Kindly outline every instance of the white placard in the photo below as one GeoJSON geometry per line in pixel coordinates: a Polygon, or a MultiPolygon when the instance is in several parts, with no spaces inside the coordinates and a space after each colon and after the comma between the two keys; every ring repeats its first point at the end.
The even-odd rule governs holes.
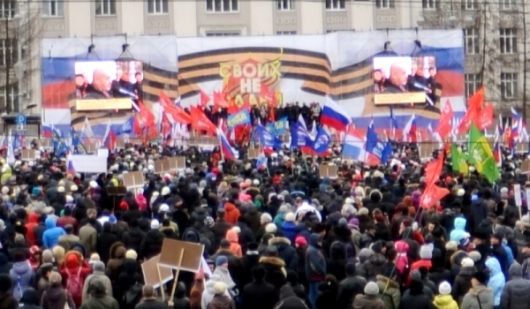
{"type": "Polygon", "coordinates": [[[109,150],[106,148],[99,148],[97,151],[97,156],[100,157],[108,158],[109,156],[109,150]]]}
{"type": "Polygon", "coordinates": [[[522,205],[521,191],[521,187],[520,184],[515,184],[514,187],[515,203],[517,207],[521,207],[522,205]]]}
{"type": "Polygon", "coordinates": [[[530,209],[529,202],[530,204],[530,188],[526,188],[526,198],[527,208],[530,209]]]}
{"type": "Polygon", "coordinates": [[[80,173],[107,173],[107,158],[98,156],[88,155],[70,155],[71,159],[75,172],[80,173]]]}

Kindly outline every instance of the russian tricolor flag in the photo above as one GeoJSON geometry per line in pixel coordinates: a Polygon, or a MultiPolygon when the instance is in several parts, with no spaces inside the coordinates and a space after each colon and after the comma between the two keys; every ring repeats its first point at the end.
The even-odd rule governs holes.
{"type": "Polygon", "coordinates": [[[224,160],[234,160],[237,158],[238,154],[236,150],[230,145],[224,133],[218,127],[217,132],[217,133],[220,143],[220,148],[224,158],[224,160]]]}
{"type": "Polygon", "coordinates": [[[49,138],[52,138],[53,136],[53,127],[48,125],[43,125],[42,127],[43,133],[42,131],[43,137],[49,138]]]}
{"type": "Polygon", "coordinates": [[[326,99],[321,115],[320,121],[322,125],[326,125],[330,127],[334,128],[339,131],[345,131],[347,127],[351,122],[349,115],[345,112],[343,108],[341,107],[329,97],[326,97],[326,99]]]}
{"type": "Polygon", "coordinates": [[[403,131],[403,140],[405,141],[409,141],[415,143],[417,138],[416,134],[417,130],[416,120],[415,118],[415,114],[412,114],[403,131]]]}
{"type": "Polygon", "coordinates": [[[502,156],[501,149],[499,146],[498,138],[497,140],[496,138],[494,145],[493,153],[494,159],[497,165],[500,166],[502,165],[502,156]]]}
{"type": "Polygon", "coordinates": [[[70,157],[69,155],[68,157],[67,172],[70,174],[74,175],[76,174],[75,169],[73,163],[73,162],[70,157]]]}
{"type": "Polygon", "coordinates": [[[522,125],[521,120],[521,116],[517,113],[513,107],[511,107],[512,119],[511,133],[510,137],[512,140],[516,140],[519,137],[520,129],[522,125]]]}
{"type": "Polygon", "coordinates": [[[364,162],[366,158],[365,143],[363,136],[358,133],[354,128],[350,127],[346,133],[342,150],[342,155],[346,156],[352,159],[364,162]]]}

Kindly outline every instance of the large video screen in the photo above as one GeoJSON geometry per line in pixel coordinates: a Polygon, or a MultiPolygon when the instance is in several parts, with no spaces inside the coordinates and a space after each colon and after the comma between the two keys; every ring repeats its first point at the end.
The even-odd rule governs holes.
{"type": "Polygon", "coordinates": [[[374,57],[372,77],[374,82],[374,104],[379,105],[408,104],[423,103],[433,106],[437,103],[437,98],[436,93],[439,86],[435,81],[436,71],[436,59],[432,56],[417,56],[413,57],[399,56],[394,57],[374,57]]]}
{"type": "Polygon", "coordinates": [[[75,95],[77,110],[124,109],[129,109],[137,105],[138,100],[142,99],[142,87],[143,77],[142,62],[138,61],[84,61],[75,63],[75,95]]]}

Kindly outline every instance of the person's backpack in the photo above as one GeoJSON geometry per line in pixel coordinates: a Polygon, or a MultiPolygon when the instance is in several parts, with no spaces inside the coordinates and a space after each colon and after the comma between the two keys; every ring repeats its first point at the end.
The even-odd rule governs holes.
{"type": "Polygon", "coordinates": [[[134,308],[140,301],[142,297],[142,291],[143,287],[140,283],[135,283],[134,285],[129,288],[126,292],[123,297],[124,304],[125,304],[127,308],[134,308]]]}
{"type": "Polygon", "coordinates": [[[66,268],[66,272],[68,276],[68,277],[66,285],[66,290],[70,292],[70,293],[74,299],[78,298],[82,298],[83,284],[81,276],[81,267],[79,267],[77,273],[73,274],[71,274],[66,268]]]}

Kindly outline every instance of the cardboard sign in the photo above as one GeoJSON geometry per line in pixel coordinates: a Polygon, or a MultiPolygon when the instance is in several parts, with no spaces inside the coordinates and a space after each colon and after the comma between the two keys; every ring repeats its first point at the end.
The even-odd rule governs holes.
{"type": "Polygon", "coordinates": [[[524,160],[522,163],[521,169],[521,173],[523,174],[527,174],[530,173],[530,160],[524,160]]]}
{"type": "Polygon", "coordinates": [[[154,172],[157,174],[162,174],[166,173],[170,171],[170,164],[168,160],[166,159],[162,159],[164,160],[155,160],[154,163],[154,172]]]}
{"type": "Polygon", "coordinates": [[[192,272],[196,272],[200,269],[202,256],[203,256],[204,246],[200,244],[164,238],[160,254],[159,265],[160,265],[174,269],[178,269],[192,272]],[[184,250],[184,252],[181,264],[179,266],[179,259],[181,250],[184,250]]]}
{"type": "Polygon", "coordinates": [[[248,151],[248,159],[257,159],[259,156],[261,152],[262,151],[258,148],[249,148],[248,151]]]}
{"type": "Polygon", "coordinates": [[[520,143],[516,143],[516,152],[518,153],[527,154],[529,150],[529,146],[528,143],[522,142],[518,142],[520,143]]]}
{"type": "Polygon", "coordinates": [[[420,158],[423,159],[431,159],[434,151],[439,149],[440,148],[438,143],[422,143],[419,150],[420,150],[420,158]]]}
{"type": "Polygon", "coordinates": [[[179,157],[175,157],[169,158],[167,159],[169,163],[169,170],[172,171],[177,171],[184,170],[186,167],[186,157],[180,156],[179,157]]]}
{"type": "Polygon", "coordinates": [[[109,156],[109,150],[106,148],[101,148],[97,149],[97,156],[102,157],[108,158],[109,156]]]}
{"type": "Polygon", "coordinates": [[[32,149],[22,149],[21,152],[21,159],[25,161],[33,161],[37,159],[37,154],[36,150],[32,149]]]}
{"type": "Polygon", "coordinates": [[[39,146],[44,148],[47,149],[51,149],[52,147],[52,143],[50,138],[41,138],[39,141],[39,146]]]}
{"type": "Polygon", "coordinates": [[[123,175],[123,186],[129,189],[132,188],[136,188],[143,187],[145,182],[143,173],[139,171],[135,171],[137,172],[131,172],[123,175]]]}
{"type": "Polygon", "coordinates": [[[520,208],[522,205],[521,189],[521,185],[519,184],[515,184],[514,187],[514,197],[516,206],[520,208]]]}
{"type": "Polygon", "coordinates": [[[333,165],[320,165],[319,168],[319,174],[321,178],[325,178],[334,179],[338,178],[338,167],[333,165]]]}
{"type": "Polygon", "coordinates": [[[70,158],[75,171],[79,173],[106,173],[108,168],[107,167],[107,157],[102,157],[90,155],[71,155],[70,158]]]}
{"type": "Polygon", "coordinates": [[[526,200],[527,208],[530,209],[530,205],[529,207],[530,201],[530,188],[526,188],[526,200]]]}
{"type": "Polygon", "coordinates": [[[173,273],[172,269],[165,267],[159,265],[160,254],[146,261],[141,264],[141,267],[144,279],[145,284],[153,286],[153,288],[158,288],[162,284],[164,284],[173,279],[173,273]],[[158,276],[160,272],[160,277],[158,276]]]}
{"type": "Polygon", "coordinates": [[[124,149],[126,146],[126,142],[125,140],[120,138],[121,139],[117,139],[116,143],[116,147],[119,149],[124,149]]]}

